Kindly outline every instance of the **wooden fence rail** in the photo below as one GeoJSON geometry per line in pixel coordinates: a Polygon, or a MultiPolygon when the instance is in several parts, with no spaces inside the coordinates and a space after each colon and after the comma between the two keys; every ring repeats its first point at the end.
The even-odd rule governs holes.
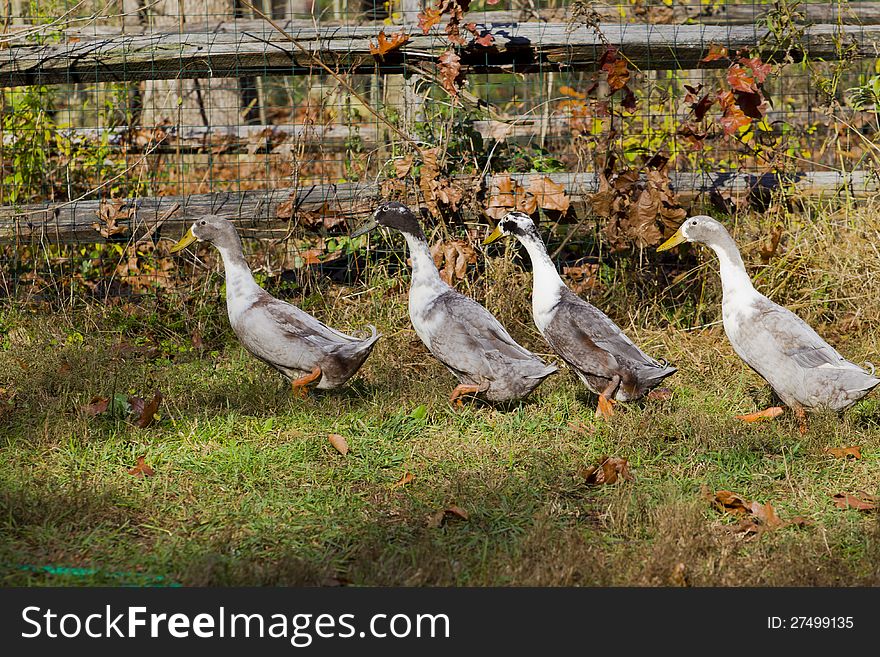
{"type": "MultiPolygon", "coordinates": [[[[435,27],[431,35],[413,34],[409,42],[380,59],[370,54],[369,43],[376,40],[377,26],[347,26],[304,28],[291,26],[289,32],[311,55],[305,54],[264,23],[259,32],[243,31],[240,24],[230,23],[216,33],[169,33],[90,39],[56,45],[12,45],[0,51],[0,86],[147,80],[163,79],[305,74],[317,72],[312,57],[318,57],[328,65],[349,72],[398,74],[436,60],[448,47],[435,27]]],[[[768,30],[752,26],[601,24],[601,35],[592,28],[561,23],[520,23],[484,26],[495,35],[495,46],[488,48],[472,45],[461,50],[462,71],[487,73],[595,69],[608,44],[618,48],[639,69],[684,69],[724,65],[724,61],[702,64],[711,44],[725,45],[732,53],[745,48],[761,52],[766,60],[776,50],[765,42],[768,30]]],[[[806,27],[794,56],[833,60],[843,55],[849,58],[880,55],[880,28],[826,24],[806,27]]]]}
{"type": "MultiPolygon", "coordinates": [[[[233,219],[252,236],[272,234],[272,229],[285,229],[292,221],[286,216],[279,217],[279,206],[292,200],[292,217],[294,221],[305,212],[332,211],[348,217],[352,226],[373,210],[380,199],[380,185],[368,182],[342,184],[180,196],[148,197],[121,201],[129,217],[117,222],[129,229],[123,237],[137,239],[153,229],[161,219],[162,236],[177,238],[195,219],[206,214],[219,214],[233,219]],[[180,209],[166,217],[177,204],[180,209]]],[[[843,174],[836,172],[811,172],[782,177],[772,174],[722,173],[708,174],[675,172],[670,175],[673,188],[681,191],[685,197],[712,191],[740,195],[760,190],[773,190],[784,186],[798,196],[833,196],[845,194],[855,197],[875,196],[880,190],[880,181],[870,172],[843,174]]],[[[0,244],[102,242],[107,241],[100,234],[98,216],[102,203],[96,199],[75,202],[0,208],[0,244]]],[[[598,189],[598,177],[592,173],[556,173],[546,175],[556,183],[564,186],[573,203],[583,211],[590,194],[598,189]]],[[[495,195],[506,176],[491,176],[486,182],[488,195],[495,195]]],[[[511,174],[513,178],[528,188],[531,177],[545,174],[511,174]]]]}

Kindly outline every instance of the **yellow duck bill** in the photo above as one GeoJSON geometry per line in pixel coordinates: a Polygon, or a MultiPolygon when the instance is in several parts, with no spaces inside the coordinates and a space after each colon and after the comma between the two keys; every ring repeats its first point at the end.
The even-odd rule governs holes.
{"type": "Polygon", "coordinates": [[[495,226],[495,228],[482,242],[483,245],[487,245],[499,239],[503,236],[501,229],[500,224],[495,226]]]}
{"type": "Polygon", "coordinates": [[[190,228],[182,238],[175,244],[170,248],[170,252],[173,253],[179,252],[197,240],[197,237],[193,233],[192,228],[190,228]]]}
{"type": "Polygon", "coordinates": [[[668,250],[688,240],[687,239],[682,232],[681,228],[679,228],[674,235],[667,240],[657,248],[657,252],[668,250]]]}

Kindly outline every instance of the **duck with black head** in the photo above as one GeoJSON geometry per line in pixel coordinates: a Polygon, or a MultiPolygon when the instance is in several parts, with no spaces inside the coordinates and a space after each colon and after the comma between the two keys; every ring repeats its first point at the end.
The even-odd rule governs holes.
{"type": "Polygon", "coordinates": [[[532,219],[522,212],[510,212],[501,219],[494,230],[482,243],[489,244],[504,236],[514,236],[526,249],[531,259],[533,271],[532,312],[535,325],[554,351],[570,366],[588,389],[599,396],[595,416],[609,419],[614,415],[613,402],[636,400],[646,395],[677,369],[667,363],[654,360],[639,349],[607,315],[574,293],[565,285],[551,259],[532,219]]]}
{"type": "Polygon", "coordinates": [[[368,357],[380,335],[370,326],[370,336],[365,338],[353,337],[331,328],[297,307],[273,297],[258,285],[243,254],[241,238],[232,222],[220,216],[204,216],[194,222],[183,238],[170,249],[177,253],[198,240],[210,243],[220,252],[225,270],[227,312],[231,326],[242,345],[252,354],[274,368],[290,381],[294,394],[304,396],[309,385],[322,389],[332,389],[343,385],[355,374],[368,357]]]}
{"type": "MultiPolygon", "coordinates": [[[[717,254],[722,288],[722,318],[725,332],[735,351],[745,363],[765,379],[782,402],[794,411],[798,419],[801,433],[807,430],[806,411],[821,408],[842,411],[866,395],[880,383],[871,366],[865,369],[847,360],[815,332],[806,322],[789,310],[775,303],[754,288],[736,244],[723,225],[710,217],[702,215],[688,218],[673,236],[658,247],[658,251],[665,251],[685,242],[692,242],[708,246],[717,254]]],[[[738,417],[744,421],[751,422],[780,415],[782,408],[773,407],[738,417]]]]}
{"type": "Polygon", "coordinates": [[[557,370],[556,366],[547,364],[514,341],[497,319],[477,302],[461,294],[442,280],[433,259],[424,233],[416,217],[408,207],[398,202],[387,202],[378,207],[369,221],[352,234],[353,238],[381,226],[399,231],[407,242],[412,264],[412,275],[409,296],[409,314],[415,331],[430,352],[458,378],[459,384],[450,395],[450,403],[461,405],[461,395],[480,395],[489,401],[502,402],[522,399],[532,392],[544,379],[557,370]]]}

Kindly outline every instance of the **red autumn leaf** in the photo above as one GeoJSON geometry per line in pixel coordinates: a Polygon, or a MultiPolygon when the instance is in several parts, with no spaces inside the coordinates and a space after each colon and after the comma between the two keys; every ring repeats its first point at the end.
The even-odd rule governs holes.
{"type": "Polygon", "coordinates": [[[694,116],[697,121],[702,120],[708,111],[714,104],[715,100],[710,94],[706,94],[692,106],[694,112],[694,116]]]}
{"type": "Polygon", "coordinates": [[[373,45],[372,41],[369,42],[369,52],[375,56],[382,57],[389,52],[398,48],[407,42],[410,37],[402,29],[399,33],[393,34],[389,39],[382,29],[377,36],[377,45],[373,45]]]}
{"type": "Polygon", "coordinates": [[[756,56],[757,57],[749,58],[741,57],[739,60],[740,63],[751,68],[755,81],[759,84],[763,84],[770,73],[772,73],[773,66],[762,62],[761,58],[756,56]]]}
{"type": "Polygon", "coordinates": [[[162,401],[162,394],[157,390],[150,402],[146,403],[143,399],[136,397],[129,397],[129,401],[136,424],[139,428],[146,428],[152,424],[155,420],[155,416],[162,401]]]}
{"type": "Polygon", "coordinates": [[[483,47],[491,47],[494,43],[494,38],[492,34],[488,31],[480,37],[474,39],[474,43],[483,47]]]}
{"type": "Polygon", "coordinates": [[[728,57],[728,52],[727,48],[719,44],[711,44],[708,53],[701,61],[706,63],[722,59],[728,57]]]}
{"type": "Polygon", "coordinates": [[[748,69],[738,64],[732,64],[727,71],[727,80],[732,89],[747,93],[752,93],[757,92],[757,88],[755,80],[748,69]]]}
{"type": "Polygon", "coordinates": [[[134,467],[128,470],[129,474],[138,478],[142,478],[152,476],[156,473],[154,471],[150,466],[145,463],[145,456],[138,456],[136,464],[134,467]]]}
{"type": "Polygon", "coordinates": [[[454,97],[458,97],[458,80],[461,71],[460,58],[451,48],[442,54],[439,59],[439,64],[440,80],[443,87],[448,93],[454,97]]]}
{"type": "Polygon", "coordinates": [[[718,93],[718,101],[723,110],[723,117],[719,120],[725,135],[733,135],[741,128],[751,125],[751,120],[736,104],[736,100],[733,92],[727,91],[718,93]]]}
{"type": "Polygon", "coordinates": [[[441,16],[441,11],[436,8],[427,8],[418,14],[418,25],[425,35],[429,32],[430,28],[439,23],[441,16]]]}
{"type": "Polygon", "coordinates": [[[760,92],[749,93],[737,91],[734,91],[736,105],[740,108],[745,115],[753,119],[760,120],[766,112],[767,106],[760,92]]]}

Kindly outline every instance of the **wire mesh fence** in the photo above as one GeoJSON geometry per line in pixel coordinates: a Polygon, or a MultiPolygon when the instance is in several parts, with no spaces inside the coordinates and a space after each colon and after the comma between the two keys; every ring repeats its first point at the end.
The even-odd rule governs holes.
{"type": "MultiPolygon", "coordinates": [[[[167,256],[167,245],[199,214],[219,214],[236,220],[244,236],[267,238],[249,245],[261,272],[272,280],[316,274],[351,284],[363,270],[365,242],[349,240],[348,231],[384,197],[419,205],[434,234],[438,262],[452,280],[478,264],[474,244],[487,224],[514,208],[541,217],[557,258],[572,266],[635,253],[652,246],[697,203],[727,214],[781,195],[863,195],[875,190],[877,60],[880,2],[643,1],[611,2],[420,0],[369,2],[278,0],[123,0],[107,2],[61,1],[5,4],[0,68],[2,131],[0,142],[0,291],[6,296],[52,299],[79,295],[151,295],[187,279],[192,272],[167,256]]],[[[400,259],[392,244],[385,244],[370,257],[400,259]]]]}

